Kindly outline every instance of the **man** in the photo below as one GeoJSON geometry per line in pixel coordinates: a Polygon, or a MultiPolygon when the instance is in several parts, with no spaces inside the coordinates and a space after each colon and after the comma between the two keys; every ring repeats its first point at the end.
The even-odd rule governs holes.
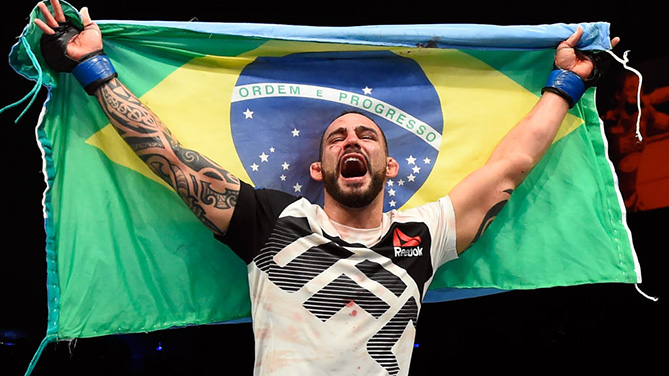
{"type": "Polygon", "coordinates": [[[337,117],[324,129],[319,160],[310,166],[311,178],[324,183],[324,203],[322,208],[299,197],[272,190],[256,190],[204,156],[181,145],[162,122],[123,85],[103,51],[99,28],[92,22],[86,8],[82,8],[83,31],[68,25],[57,0],[51,0],[53,15],[43,3],[39,4],[45,20],[34,21],[43,32],[43,55],[53,69],[72,72],[88,93],[96,98],[116,130],[154,172],[172,186],[197,217],[248,264],[256,349],[255,374],[290,375],[392,375],[408,373],[417,317],[422,300],[436,269],[471,246],[550,146],[567,111],[586,89],[582,77],[590,77],[594,67],[590,59],[579,58],[574,48],[582,33],[581,29],[557,47],[555,62],[559,68],[551,74],[545,92],[535,107],[497,146],[486,165],[463,180],[441,200],[412,209],[383,213],[383,183],[398,174],[399,165],[388,153],[385,137],[373,120],[360,113],[350,112],[337,117]]]}

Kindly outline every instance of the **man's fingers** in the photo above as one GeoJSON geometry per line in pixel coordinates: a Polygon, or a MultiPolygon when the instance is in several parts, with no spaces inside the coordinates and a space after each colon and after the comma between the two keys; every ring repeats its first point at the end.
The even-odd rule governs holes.
{"type": "Polygon", "coordinates": [[[84,27],[85,27],[92,23],[87,7],[83,7],[80,12],[82,20],[83,26],[84,27]]]}
{"type": "Polygon", "coordinates": [[[611,40],[611,42],[612,48],[616,46],[620,41],[620,38],[618,37],[616,37],[611,40]]]}
{"type": "Polygon", "coordinates": [[[35,19],[34,22],[42,31],[43,33],[48,34],[54,34],[55,32],[52,28],[48,26],[45,22],[40,19],[35,19]]]}
{"type": "Polygon", "coordinates": [[[51,5],[53,9],[55,20],[59,22],[64,22],[67,20],[66,19],[61,6],[59,2],[59,0],[50,0],[51,5]]]}
{"type": "Polygon", "coordinates": [[[574,48],[580,39],[583,33],[583,28],[579,25],[576,31],[567,39],[562,43],[566,43],[569,47],[574,48]]]}
{"type": "MultiPolygon", "coordinates": [[[[50,29],[55,28],[59,26],[59,22],[65,22],[66,18],[62,10],[62,8],[58,0],[50,0],[51,5],[53,10],[53,15],[49,10],[45,3],[41,2],[37,5],[41,12],[46,22],[45,24],[49,26],[50,29]]],[[[41,27],[40,27],[44,32],[48,32],[41,27]]],[[[35,23],[39,25],[36,19],[35,23]]],[[[52,34],[53,30],[49,33],[52,34]]]]}
{"type": "Polygon", "coordinates": [[[37,5],[45,19],[47,25],[52,28],[58,27],[58,23],[44,3],[40,3],[37,5]]]}

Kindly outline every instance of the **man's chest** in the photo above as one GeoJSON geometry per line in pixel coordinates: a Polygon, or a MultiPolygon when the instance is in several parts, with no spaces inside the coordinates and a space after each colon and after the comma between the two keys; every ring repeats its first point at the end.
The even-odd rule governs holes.
{"type": "Polygon", "coordinates": [[[431,253],[431,236],[426,225],[418,222],[394,223],[377,237],[378,241],[368,244],[347,241],[338,233],[328,234],[321,228],[314,229],[314,223],[302,217],[285,217],[279,219],[269,238],[254,261],[259,270],[265,273],[268,279],[286,292],[293,293],[304,288],[312,291],[326,288],[331,283],[348,285],[347,290],[360,294],[366,290],[365,285],[373,285],[376,293],[371,295],[380,295],[380,291],[399,297],[409,288],[418,294],[414,297],[420,302],[426,284],[432,276],[433,272],[431,253]]]}

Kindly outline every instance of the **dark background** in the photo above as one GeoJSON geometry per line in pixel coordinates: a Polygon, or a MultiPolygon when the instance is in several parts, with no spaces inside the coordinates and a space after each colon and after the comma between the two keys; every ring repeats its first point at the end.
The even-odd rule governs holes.
{"type": "MultiPolygon", "coordinates": [[[[513,292],[452,302],[423,305],[411,373],[415,375],[494,371],[545,374],[564,372],[654,370],[648,374],[668,374],[669,329],[666,300],[669,290],[662,271],[667,263],[667,242],[663,237],[669,212],[667,208],[627,214],[645,282],[639,286],[646,294],[661,298],[655,303],[638,293],[633,285],[603,284],[513,292]]],[[[610,21],[612,35],[622,38],[616,54],[629,50],[630,64],[644,72],[644,83],[649,85],[664,72],[644,67],[667,57],[666,12],[643,1],[630,1],[539,3],[502,1],[492,4],[414,1],[405,3],[343,2],[263,5],[246,1],[236,6],[219,1],[92,1],[71,1],[75,7],[89,6],[93,19],[117,19],[272,23],[339,26],[379,24],[446,23],[479,23],[508,25],[610,21]]],[[[18,124],[13,124],[23,105],[0,114],[2,138],[2,192],[5,221],[2,227],[2,258],[0,265],[0,375],[22,375],[46,332],[47,315],[45,246],[41,200],[44,187],[41,156],[34,134],[40,108],[46,97],[44,88],[35,103],[18,124]]],[[[250,374],[253,363],[253,342],[250,324],[200,326],[135,335],[120,335],[47,345],[32,375],[58,374],[81,375],[177,375],[250,374]]],[[[7,54],[26,23],[34,3],[22,0],[4,8],[0,48],[7,54]]],[[[17,75],[5,61],[1,65],[2,107],[18,100],[30,91],[34,84],[17,75]]],[[[588,249],[567,249],[563,252],[582,253],[588,249]]],[[[607,95],[605,86],[597,94],[607,95]]],[[[612,67],[609,76],[619,67],[612,67]]]]}

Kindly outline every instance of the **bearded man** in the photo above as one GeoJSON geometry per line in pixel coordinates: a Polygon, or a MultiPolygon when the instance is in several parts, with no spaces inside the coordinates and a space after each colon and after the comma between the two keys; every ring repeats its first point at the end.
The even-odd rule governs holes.
{"type": "Polygon", "coordinates": [[[556,70],[550,74],[545,90],[535,107],[501,141],[485,165],[468,176],[438,201],[407,210],[383,212],[383,185],[398,174],[399,164],[390,156],[383,132],[372,119],[360,113],[344,113],[326,127],[320,146],[320,160],[310,165],[311,178],[324,183],[324,207],[284,192],[254,188],[204,156],[181,145],[157,116],[121,83],[109,59],[103,54],[101,32],[84,7],[81,12],[84,27],[81,31],[68,23],[57,0],[51,0],[53,15],[43,3],[39,4],[45,20],[34,21],[43,32],[43,55],[53,69],[72,72],[89,94],[95,97],[117,131],[148,166],[176,190],[190,210],[223,242],[229,246],[248,266],[256,356],[254,375],[395,375],[408,373],[418,313],[424,296],[436,270],[471,246],[550,146],[565,115],[586,89],[583,79],[593,73],[593,63],[573,49],[583,33],[581,28],[558,46],[555,57],[556,70]]]}

